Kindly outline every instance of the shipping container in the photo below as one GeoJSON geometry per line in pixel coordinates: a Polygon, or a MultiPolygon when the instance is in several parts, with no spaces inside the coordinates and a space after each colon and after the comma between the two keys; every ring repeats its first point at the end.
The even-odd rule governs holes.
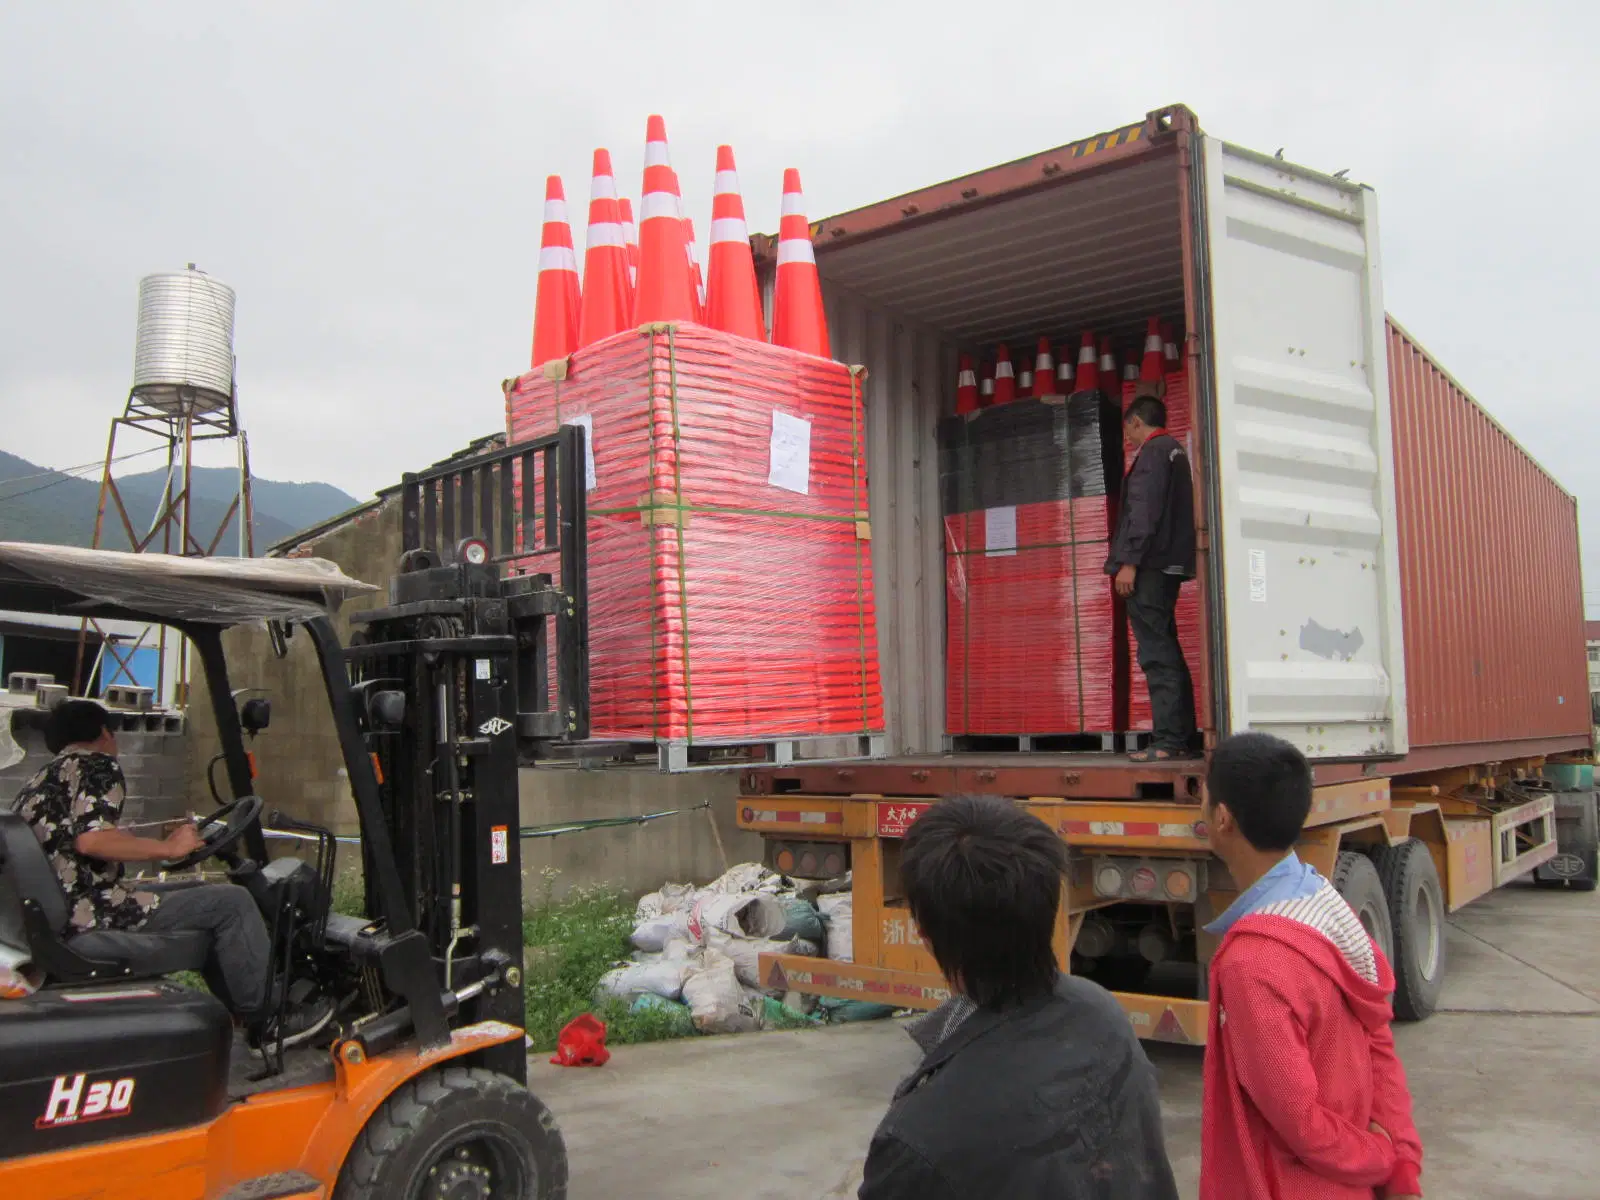
{"type": "MultiPolygon", "coordinates": [[[[1566,750],[1588,743],[1574,503],[1449,376],[1384,316],[1374,191],[1204,134],[1187,108],[1154,110],[1145,121],[812,224],[836,358],[865,365],[868,465],[882,670],[891,753],[931,754],[944,748],[945,577],[935,429],[953,411],[957,356],[1002,341],[1029,346],[1041,334],[1059,341],[1087,329],[1136,344],[1150,315],[1177,320],[1194,408],[1193,454],[1201,548],[1197,592],[1202,638],[1198,710],[1208,738],[1249,727],[1285,736],[1323,766],[1377,760],[1389,767],[1479,762],[1490,745],[1566,750]]],[[[755,239],[769,288],[774,243],[755,239]]]]}

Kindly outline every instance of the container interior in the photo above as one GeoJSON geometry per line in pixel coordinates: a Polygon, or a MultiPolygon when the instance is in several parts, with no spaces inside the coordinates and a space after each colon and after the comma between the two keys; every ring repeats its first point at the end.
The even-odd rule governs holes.
{"type": "MultiPolygon", "coordinates": [[[[869,236],[816,245],[835,358],[868,367],[865,396],[869,481],[881,660],[890,754],[938,753],[944,748],[945,599],[943,541],[935,435],[938,419],[953,412],[958,354],[992,355],[995,344],[1006,341],[1019,368],[1032,360],[1037,337],[1049,336],[1058,356],[1074,357],[1082,332],[1112,337],[1119,364],[1141,351],[1147,317],[1161,317],[1181,334],[1185,306],[1180,199],[1186,183],[1174,146],[1151,146],[1146,153],[1095,169],[1090,163],[1005,197],[985,198],[984,173],[971,177],[973,202],[869,236]]],[[[916,207],[916,194],[903,198],[907,210],[916,207]]]]}

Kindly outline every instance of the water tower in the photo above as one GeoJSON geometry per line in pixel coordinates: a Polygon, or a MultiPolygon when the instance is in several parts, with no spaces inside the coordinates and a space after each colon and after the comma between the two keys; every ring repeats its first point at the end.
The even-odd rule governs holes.
{"type": "MultiPolygon", "coordinates": [[[[92,541],[95,547],[204,557],[219,554],[254,555],[247,439],[238,418],[233,339],[235,292],[190,263],[184,271],[149,275],[140,281],[133,381],[122,415],[112,420],[92,541]],[[197,444],[222,441],[234,446],[225,456],[238,473],[230,504],[219,520],[199,521],[194,510],[193,471],[197,444]],[[118,475],[149,472],[151,461],[164,453],[164,482],[153,504],[125,499],[118,475]],[[237,516],[237,544],[223,545],[229,526],[237,516]]],[[[156,696],[158,703],[168,694],[166,636],[162,631],[156,696]]],[[[180,649],[172,694],[173,703],[185,704],[186,666],[180,649]]],[[[84,642],[80,642],[77,684],[84,686],[84,642]]],[[[102,662],[102,675],[117,671],[118,662],[102,662]]]]}

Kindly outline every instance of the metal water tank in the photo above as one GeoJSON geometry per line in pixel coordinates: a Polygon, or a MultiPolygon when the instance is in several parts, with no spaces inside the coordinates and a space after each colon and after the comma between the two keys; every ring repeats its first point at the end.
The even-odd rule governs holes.
{"type": "Polygon", "coordinates": [[[140,281],[133,394],[147,404],[162,410],[201,412],[227,408],[233,393],[233,330],[235,295],[233,289],[190,265],[186,271],[149,275],[140,281]]]}

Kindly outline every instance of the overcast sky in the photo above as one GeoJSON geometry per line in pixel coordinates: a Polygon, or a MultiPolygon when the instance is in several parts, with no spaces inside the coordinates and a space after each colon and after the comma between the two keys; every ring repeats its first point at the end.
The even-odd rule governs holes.
{"type": "Polygon", "coordinates": [[[58,468],[94,460],[130,383],[137,279],[193,261],[236,288],[240,399],[259,476],[330,481],[361,496],[503,424],[500,380],[527,367],[544,175],[562,173],[581,224],[592,147],[611,147],[623,189],[637,196],[646,114],[664,113],[690,216],[707,225],[716,143],[735,145],[753,229],[776,229],[782,167],[800,166],[813,219],[1131,121],[1168,102],[1189,104],[1210,133],[1374,185],[1380,195],[1387,307],[1579,497],[1600,552],[1600,481],[1592,446],[1599,253],[1590,218],[1600,177],[1594,161],[1600,18],[1590,4],[1141,3],[1097,24],[1088,6],[994,2],[971,7],[892,3],[568,5],[408,2],[67,4],[12,0],[0,14],[0,448],[58,468]]]}

